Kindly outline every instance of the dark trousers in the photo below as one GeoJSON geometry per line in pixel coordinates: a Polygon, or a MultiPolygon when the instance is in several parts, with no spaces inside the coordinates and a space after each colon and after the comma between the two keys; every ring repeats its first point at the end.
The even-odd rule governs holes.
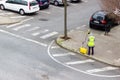
{"type": "Polygon", "coordinates": [[[105,36],[106,34],[107,36],[110,31],[110,27],[111,29],[110,25],[106,25],[105,28],[105,36]]]}
{"type": "Polygon", "coordinates": [[[88,55],[94,55],[94,47],[88,47],[88,55]]]}

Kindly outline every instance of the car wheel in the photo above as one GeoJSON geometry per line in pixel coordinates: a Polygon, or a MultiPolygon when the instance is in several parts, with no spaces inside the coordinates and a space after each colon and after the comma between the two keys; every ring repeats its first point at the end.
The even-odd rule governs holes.
{"type": "Polygon", "coordinates": [[[19,12],[21,15],[24,15],[25,13],[23,9],[20,9],[19,12]]]}
{"type": "Polygon", "coordinates": [[[54,3],[55,6],[58,6],[59,3],[56,1],[54,3]]]}
{"type": "Polygon", "coordinates": [[[0,9],[3,10],[5,9],[4,5],[0,5],[0,9]]]}

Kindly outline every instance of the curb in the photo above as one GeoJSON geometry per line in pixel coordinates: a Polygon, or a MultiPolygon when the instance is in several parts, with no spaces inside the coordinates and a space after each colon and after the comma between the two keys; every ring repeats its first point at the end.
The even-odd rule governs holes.
{"type": "Polygon", "coordinates": [[[80,54],[82,56],[90,58],[100,62],[106,64],[116,67],[120,67],[120,66],[109,63],[102,60],[98,58],[86,55],[81,54],[79,51],[78,51],[74,49],[68,48],[68,47],[63,45],[62,42],[66,41],[65,40],[60,38],[60,35],[55,41],[57,45],[63,48],[73,52],[77,54],[80,54]]]}
{"type": "Polygon", "coordinates": [[[8,17],[1,17],[0,15],[1,20],[0,18],[0,25],[11,24],[17,23],[21,21],[21,19],[12,19],[8,17]]]}

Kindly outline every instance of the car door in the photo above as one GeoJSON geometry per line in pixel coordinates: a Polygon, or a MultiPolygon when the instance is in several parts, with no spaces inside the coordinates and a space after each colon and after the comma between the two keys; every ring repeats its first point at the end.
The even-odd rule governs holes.
{"type": "Polygon", "coordinates": [[[10,10],[14,10],[14,0],[7,0],[5,3],[5,8],[10,10]]]}

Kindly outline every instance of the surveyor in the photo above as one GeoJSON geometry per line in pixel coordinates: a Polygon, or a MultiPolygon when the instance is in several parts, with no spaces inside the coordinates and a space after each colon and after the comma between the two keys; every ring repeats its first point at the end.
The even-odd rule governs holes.
{"type": "Polygon", "coordinates": [[[94,51],[95,43],[95,38],[90,31],[88,38],[87,47],[88,45],[88,55],[94,55],[94,51]]]}

